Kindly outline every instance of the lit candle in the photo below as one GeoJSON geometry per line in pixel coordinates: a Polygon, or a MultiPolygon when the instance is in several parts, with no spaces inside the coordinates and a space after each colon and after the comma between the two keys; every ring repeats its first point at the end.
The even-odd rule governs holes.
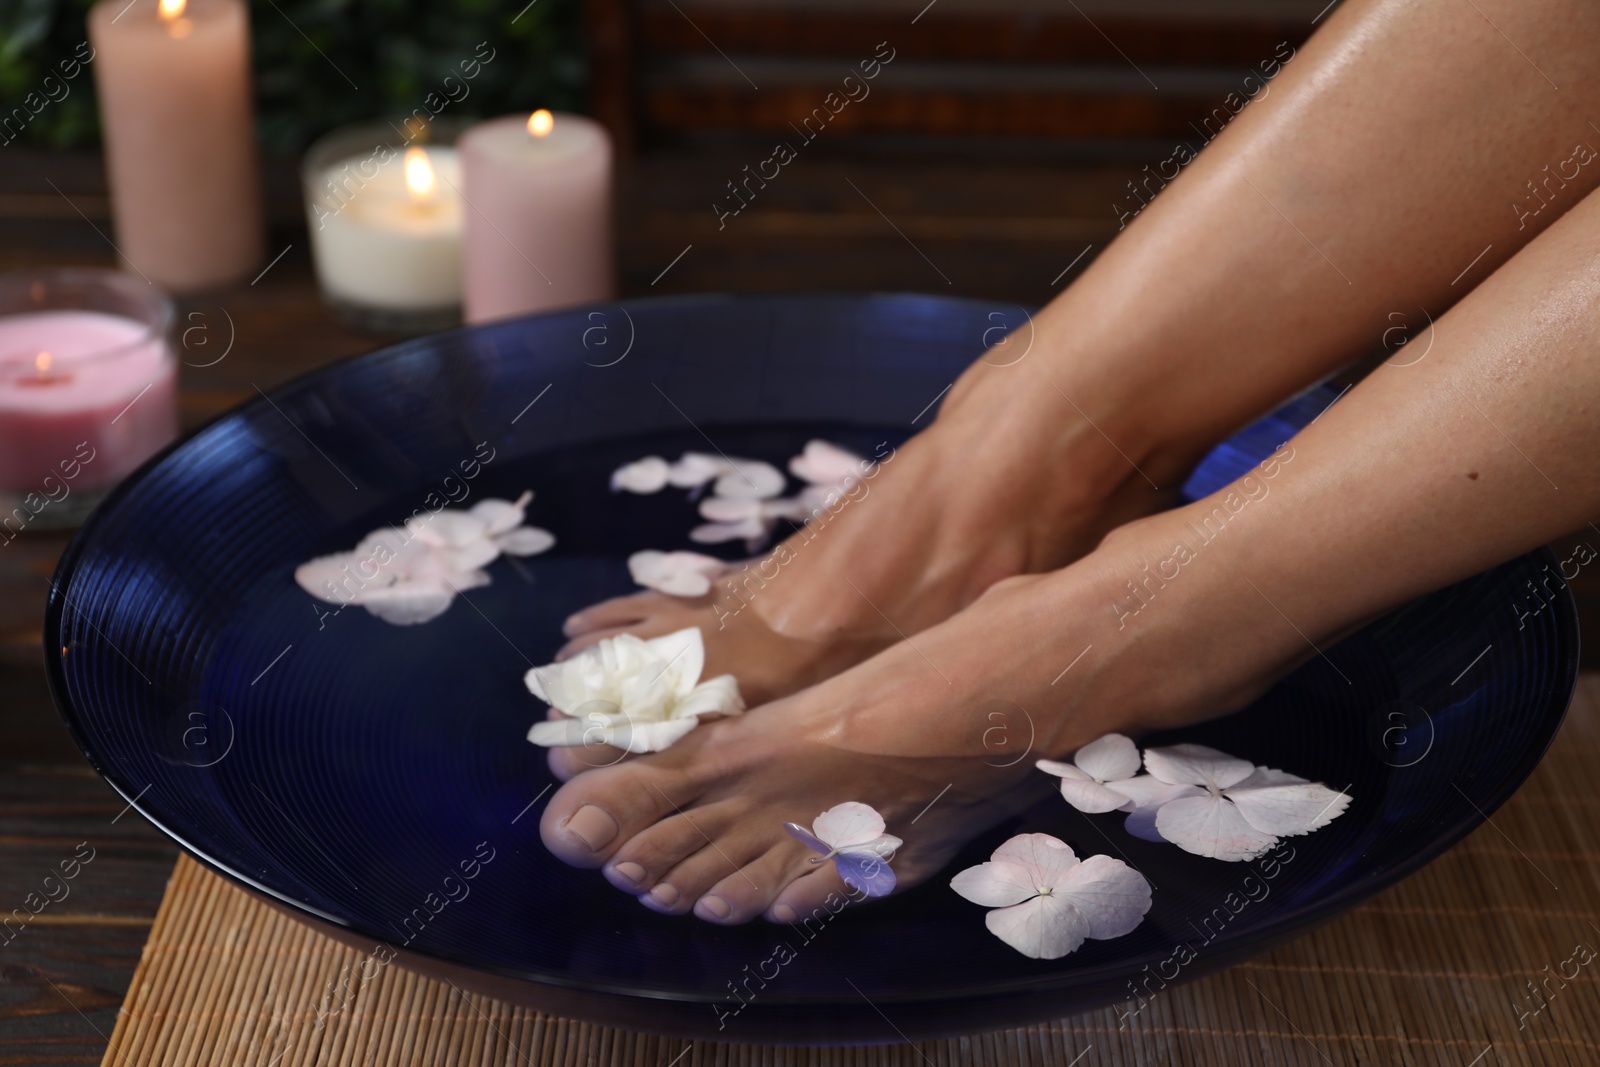
{"type": "Polygon", "coordinates": [[[69,494],[112,485],[173,439],[177,431],[176,364],[167,341],[170,313],[167,303],[137,279],[111,272],[78,271],[0,277],[0,501],[0,540],[8,540],[31,515],[69,494]]]}
{"type": "Polygon", "coordinates": [[[88,19],[112,200],[117,245],[127,264],[152,282],[178,292],[202,290],[249,278],[262,259],[263,220],[253,116],[247,9],[242,0],[100,0],[88,19]]]}
{"type": "Polygon", "coordinates": [[[315,145],[305,161],[308,221],[319,280],[328,301],[357,321],[375,326],[442,325],[458,318],[461,299],[461,237],[463,216],[460,163],[455,149],[433,145],[396,148],[380,131],[369,129],[365,138],[357,131],[339,131],[315,145]]]}
{"type": "Polygon", "coordinates": [[[580,116],[538,110],[530,116],[509,116],[477,125],[461,135],[463,194],[468,204],[463,260],[465,318],[475,322],[609,298],[614,292],[611,226],[612,154],[610,138],[599,124],[580,116]]]}

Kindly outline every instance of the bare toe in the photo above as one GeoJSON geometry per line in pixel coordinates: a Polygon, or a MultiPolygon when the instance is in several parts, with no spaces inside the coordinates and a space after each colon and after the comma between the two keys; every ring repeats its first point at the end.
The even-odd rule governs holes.
{"type": "Polygon", "coordinates": [[[734,815],[727,806],[713,804],[690,813],[678,813],[665,818],[618,849],[602,872],[614,886],[635,896],[649,891],[668,873],[690,856],[704,848],[726,830],[734,815]]]}
{"type": "Polygon", "coordinates": [[[707,921],[729,925],[747,922],[766,912],[776,898],[792,880],[817,868],[808,862],[808,853],[793,841],[779,844],[734,874],[722,879],[697,901],[693,909],[696,916],[707,921]]]}
{"type": "Polygon", "coordinates": [[[554,794],[541,819],[540,834],[547,848],[561,860],[577,867],[599,867],[609,860],[623,844],[662,818],[694,799],[686,777],[678,772],[660,769],[643,760],[578,775],[554,794]]]}

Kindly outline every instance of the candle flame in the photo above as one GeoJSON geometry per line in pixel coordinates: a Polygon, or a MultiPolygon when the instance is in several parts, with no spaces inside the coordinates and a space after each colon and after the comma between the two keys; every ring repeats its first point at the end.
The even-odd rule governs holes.
{"type": "Polygon", "coordinates": [[[404,174],[407,190],[414,202],[425,202],[432,199],[435,193],[437,181],[434,169],[425,150],[418,147],[412,147],[406,150],[404,158],[404,174]]]}
{"type": "Polygon", "coordinates": [[[41,351],[35,358],[35,367],[40,376],[48,375],[51,368],[52,358],[49,352],[45,351],[41,351]]]}
{"type": "Polygon", "coordinates": [[[553,128],[554,120],[552,113],[546,109],[538,109],[530,115],[527,125],[529,133],[535,137],[543,137],[549,134],[553,128]]]}
{"type": "Polygon", "coordinates": [[[186,8],[187,0],[159,0],[159,14],[162,19],[169,22],[182,16],[186,8]]]}

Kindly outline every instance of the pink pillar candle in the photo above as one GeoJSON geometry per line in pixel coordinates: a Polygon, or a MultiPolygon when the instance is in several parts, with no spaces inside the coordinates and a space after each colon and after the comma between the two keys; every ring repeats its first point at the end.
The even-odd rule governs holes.
{"type": "Polygon", "coordinates": [[[99,311],[47,310],[0,316],[0,494],[51,496],[54,487],[68,483],[73,490],[100,487],[115,483],[173,439],[177,433],[177,383],[174,360],[161,331],[137,320],[99,311]]]}
{"type": "Polygon", "coordinates": [[[464,315],[470,323],[610,298],[614,293],[611,223],[612,151],[609,136],[599,124],[580,116],[539,111],[532,116],[507,116],[472,127],[456,142],[461,155],[465,224],[463,252],[464,315]]]}
{"type": "Polygon", "coordinates": [[[248,278],[262,260],[263,218],[253,117],[247,6],[241,0],[102,0],[90,11],[89,23],[118,248],[127,265],[153,283],[176,292],[200,291],[248,278]]]}

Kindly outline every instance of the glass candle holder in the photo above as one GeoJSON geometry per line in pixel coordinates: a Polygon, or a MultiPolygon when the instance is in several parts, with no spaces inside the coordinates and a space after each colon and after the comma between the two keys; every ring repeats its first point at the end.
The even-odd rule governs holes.
{"type": "Polygon", "coordinates": [[[461,125],[443,120],[405,128],[379,123],[337,129],[312,144],[303,162],[302,177],[314,262],[323,297],[342,319],[357,328],[387,333],[420,333],[459,324],[462,303],[461,248],[464,215],[459,158],[453,144],[461,125]]]}
{"type": "Polygon", "coordinates": [[[61,269],[0,274],[0,547],[28,528],[75,527],[116,483],[175,438],[178,428],[176,359],[170,342],[174,315],[171,301],[156,288],[129,274],[99,269],[61,269]]]}

